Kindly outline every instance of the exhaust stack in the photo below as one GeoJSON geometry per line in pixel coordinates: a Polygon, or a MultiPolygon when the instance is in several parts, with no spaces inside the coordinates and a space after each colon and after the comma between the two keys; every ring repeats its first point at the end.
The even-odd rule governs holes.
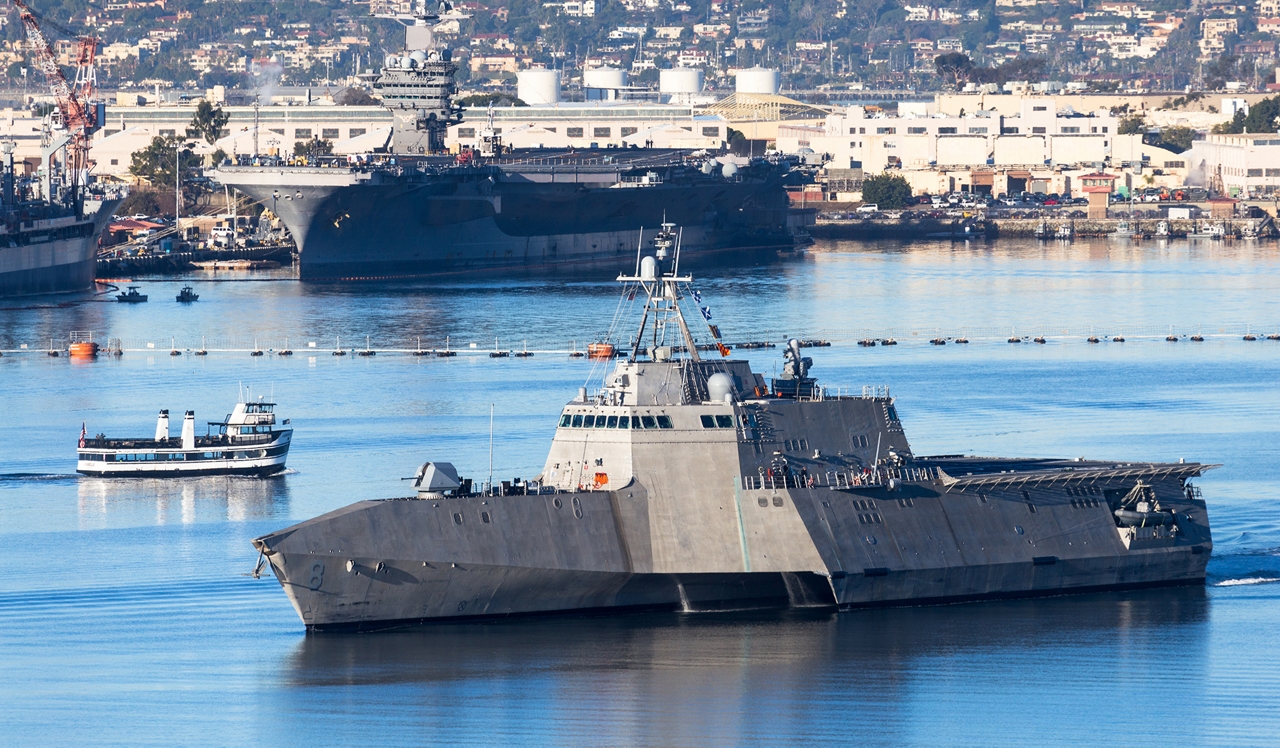
{"type": "Polygon", "coordinates": [[[188,410],[185,414],[182,429],[182,449],[194,449],[195,445],[194,418],[194,411],[188,410]]]}
{"type": "Polygon", "coordinates": [[[155,441],[160,442],[167,442],[169,435],[169,411],[163,408],[159,413],[156,429],[155,437],[155,441]]]}

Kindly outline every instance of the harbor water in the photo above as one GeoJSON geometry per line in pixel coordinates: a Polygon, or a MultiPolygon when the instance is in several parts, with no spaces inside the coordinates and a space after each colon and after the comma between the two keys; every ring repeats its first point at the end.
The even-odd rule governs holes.
{"type": "MultiPolygon", "coordinates": [[[[131,306],[88,295],[6,300],[0,316],[0,548],[0,718],[6,744],[226,745],[633,744],[724,745],[817,742],[895,745],[1275,744],[1280,731],[1280,339],[1280,247],[1271,242],[1077,242],[1070,245],[1011,240],[987,244],[821,242],[804,256],[751,267],[699,267],[696,286],[729,342],[825,338],[832,346],[810,349],[814,375],[829,389],[889,384],[916,452],[1222,463],[1200,479],[1215,534],[1207,586],[840,613],[821,610],[573,616],[426,626],[377,634],[308,634],[274,578],[254,579],[251,538],[365,498],[403,496],[419,463],[451,460],[464,476],[488,481],[491,406],[495,480],[538,474],[563,403],[601,378],[605,366],[565,354],[609,334],[620,298],[607,274],[597,279],[520,278],[329,285],[269,274],[202,273],[137,281],[151,301],[131,306]],[[241,388],[273,400],[296,431],[286,474],[273,478],[91,479],[74,474],[78,434],[151,435],[157,409],[195,410],[198,424],[229,413],[241,388]],[[73,331],[119,340],[125,354],[84,362],[46,355],[73,331]],[[456,357],[414,356],[413,349],[446,346],[456,357]],[[201,296],[193,305],[173,301],[187,283],[201,296]],[[528,347],[533,357],[491,357],[488,352],[528,347]],[[858,347],[859,340],[886,338],[899,345],[858,347]]],[[[781,346],[737,351],[767,376],[782,369],[781,346]]]]}

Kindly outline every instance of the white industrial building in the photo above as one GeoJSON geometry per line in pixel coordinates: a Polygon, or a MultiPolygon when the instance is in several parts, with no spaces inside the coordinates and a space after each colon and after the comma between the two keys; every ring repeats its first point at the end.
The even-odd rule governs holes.
{"type": "MultiPolygon", "coordinates": [[[[652,104],[629,102],[563,102],[550,106],[505,107],[492,109],[494,128],[504,145],[515,148],[573,148],[577,149],[635,147],[714,149],[724,147],[728,137],[728,122],[717,115],[700,115],[691,106],[652,104]]],[[[463,122],[449,126],[445,145],[455,151],[465,147],[478,148],[480,132],[486,127],[488,112],[479,108],[467,111],[463,122]]]]}
{"type": "Polygon", "coordinates": [[[777,142],[779,151],[795,153],[813,152],[830,156],[829,168],[875,174],[892,170],[910,180],[917,192],[937,193],[959,190],[1000,193],[1025,190],[1049,192],[1072,191],[1071,174],[1092,171],[1100,164],[1137,173],[1121,181],[1119,187],[1174,186],[1182,184],[1186,171],[1185,161],[1166,150],[1141,144],[1141,135],[1117,136],[1118,118],[1106,110],[1083,113],[1057,106],[1053,97],[1025,98],[1017,116],[1005,116],[990,110],[978,110],[958,116],[939,113],[930,105],[902,105],[897,117],[874,108],[854,107],[829,115],[823,127],[781,125],[777,142]]]}
{"type": "Polygon", "coordinates": [[[1257,134],[1210,135],[1204,140],[1195,141],[1191,149],[1182,155],[1188,163],[1188,184],[1207,188],[1221,194],[1236,197],[1274,195],[1280,191],[1280,135],[1273,133],[1257,134]]]}

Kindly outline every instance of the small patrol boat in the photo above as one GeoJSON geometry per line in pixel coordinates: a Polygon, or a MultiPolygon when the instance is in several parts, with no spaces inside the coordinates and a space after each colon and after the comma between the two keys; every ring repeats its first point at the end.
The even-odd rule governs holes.
{"type": "Polygon", "coordinates": [[[197,301],[199,299],[199,295],[194,292],[193,287],[189,286],[184,286],[176,296],[176,301],[180,303],[189,303],[197,301]]]}
{"type": "Polygon", "coordinates": [[[732,360],[702,296],[663,248],[638,258],[634,272],[621,276],[622,300],[643,300],[638,331],[610,330],[624,356],[554,415],[556,428],[543,469],[533,478],[493,482],[463,477],[451,462],[428,461],[415,473],[415,495],[354,503],[255,539],[259,575],[268,565],[309,630],[387,628],[417,622],[591,610],[660,609],[685,612],[787,606],[836,608],[933,603],[1181,584],[1203,584],[1212,542],[1204,499],[1191,481],[1213,465],[1097,460],[915,455],[887,386],[828,388],[819,384],[797,338],[786,343],[780,375],[767,380],[745,360],[732,360]],[[703,357],[688,320],[704,320],[715,356],[703,357]],[[686,317],[680,307],[690,299],[701,313],[686,317]]]}
{"type": "Polygon", "coordinates": [[[138,292],[139,286],[128,286],[126,292],[116,296],[117,301],[123,303],[142,303],[148,301],[148,296],[138,292]]]}
{"type": "Polygon", "coordinates": [[[292,434],[289,418],[277,423],[274,404],[260,400],[252,402],[239,402],[222,421],[208,422],[206,436],[196,436],[194,411],[186,410],[179,439],[171,439],[169,432],[169,410],[160,410],[154,438],[108,438],[103,433],[89,438],[83,425],[78,446],[77,473],[103,477],[166,477],[220,475],[268,476],[284,471],[292,434]]]}

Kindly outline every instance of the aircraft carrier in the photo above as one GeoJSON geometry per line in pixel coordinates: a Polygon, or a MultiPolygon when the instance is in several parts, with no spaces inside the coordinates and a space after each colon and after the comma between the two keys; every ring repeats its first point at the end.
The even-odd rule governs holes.
{"type": "Polygon", "coordinates": [[[1203,583],[1212,543],[1205,501],[1191,480],[1215,465],[1101,460],[915,456],[887,386],[847,391],[818,385],[797,340],[786,346],[782,375],[769,381],[731,354],[708,324],[715,360],[704,359],[680,306],[701,301],[691,277],[678,275],[670,227],[665,227],[655,246],[622,281],[622,301],[642,321],[596,392],[584,388],[562,409],[543,471],[535,478],[484,485],[459,477],[449,462],[428,462],[418,470],[415,497],[362,501],[256,539],[260,569],[267,563],[308,629],[378,629],[419,622],[593,610],[658,609],[694,611],[779,606],[824,606],[843,609],[1203,583]]]}
{"type": "Polygon", "coordinates": [[[792,250],[797,242],[784,184],[805,179],[801,165],[785,158],[745,159],[690,151],[654,149],[510,150],[491,124],[481,130],[481,148],[460,154],[440,156],[447,126],[461,120],[462,109],[452,101],[456,68],[448,48],[436,48],[429,29],[441,16],[421,5],[414,15],[396,17],[407,25],[405,54],[389,56],[372,84],[394,116],[393,132],[384,152],[341,158],[314,158],[305,166],[272,158],[241,158],[248,163],[221,167],[211,177],[246,194],[279,217],[297,244],[300,278],[312,280],[409,277],[504,269],[579,269],[592,264],[611,264],[628,255],[665,220],[683,226],[685,254],[690,259],[709,253],[792,250]]]}

